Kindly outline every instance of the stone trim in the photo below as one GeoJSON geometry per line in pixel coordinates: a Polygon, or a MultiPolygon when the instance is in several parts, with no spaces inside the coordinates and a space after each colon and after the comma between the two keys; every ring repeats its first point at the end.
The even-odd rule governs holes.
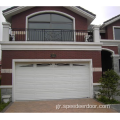
{"type": "Polygon", "coordinates": [[[12,73],[12,69],[1,69],[1,73],[12,73]]]}
{"type": "Polygon", "coordinates": [[[102,68],[98,68],[100,67],[96,68],[93,68],[93,72],[101,72],[102,70],[102,68]]]}
{"type": "MultiPolygon", "coordinates": [[[[12,73],[12,69],[1,69],[1,73],[12,73]]],[[[102,70],[102,68],[93,68],[93,72],[101,72],[102,70]]]]}

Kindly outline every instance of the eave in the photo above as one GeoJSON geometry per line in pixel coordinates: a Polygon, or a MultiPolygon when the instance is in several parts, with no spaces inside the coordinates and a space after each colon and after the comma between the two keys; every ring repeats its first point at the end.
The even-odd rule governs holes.
{"type": "MultiPolygon", "coordinates": [[[[6,21],[11,22],[12,15],[13,16],[17,14],[32,8],[36,6],[20,6],[18,7],[13,8],[15,9],[11,9],[7,11],[3,11],[3,16],[5,17],[6,21]]],[[[62,6],[76,13],[77,14],[82,16],[88,20],[88,24],[90,24],[95,18],[96,17],[95,14],[91,14],[91,13],[79,8],[75,6],[62,6]]]]}

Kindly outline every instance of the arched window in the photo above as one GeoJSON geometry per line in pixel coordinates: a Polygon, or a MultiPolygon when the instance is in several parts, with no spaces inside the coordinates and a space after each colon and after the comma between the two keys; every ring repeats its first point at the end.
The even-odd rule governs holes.
{"type": "Polygon", "coordinates": [[[46,13],[42,14],[38,14],[28,18],[28,40],[33,40],[31,41],[35,40],[36,42],[36,40],[41,41],[73,41],[73,20],[70,18],[66,16],[60,14],[52,13],[46,13]]]}
{"type": "Polygon", "coordinates": [[[73,27],[73,20],[65,16],[59,14],[51,13],[47,13],[45,14],[41,14],[34,16],[30,17],[28,20],[28,27],[32,29],[71,29],[72,31],[73,27]]]}

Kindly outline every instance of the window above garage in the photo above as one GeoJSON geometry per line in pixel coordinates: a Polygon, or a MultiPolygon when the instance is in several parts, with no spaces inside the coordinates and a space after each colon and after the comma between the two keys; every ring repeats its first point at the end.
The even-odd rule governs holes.
{"type": "Polygon", "coordinates": [[[115,41],[116,40],[120,40],[120,26],[114,26],[113,29],[114,33],[113,33],[115,41]]]}

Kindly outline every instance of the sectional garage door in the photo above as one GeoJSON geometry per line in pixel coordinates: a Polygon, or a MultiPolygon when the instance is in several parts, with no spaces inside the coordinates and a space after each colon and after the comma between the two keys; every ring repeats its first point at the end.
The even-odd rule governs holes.
{"type": "Polygon", "coordinates": [[[90,74],[89,63],[83,63],[85,62],[81,63],[17,63],[15,68],[15,72],[14,93],[15,100],[35,100],[54,99],[58,99],[75,98],[79,98],[90,97],[90,74]]]}

